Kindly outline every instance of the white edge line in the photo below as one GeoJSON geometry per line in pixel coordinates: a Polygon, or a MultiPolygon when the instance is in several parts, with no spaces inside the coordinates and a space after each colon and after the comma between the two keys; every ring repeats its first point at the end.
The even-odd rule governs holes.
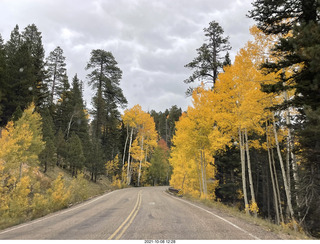
{"type": "Polygon", "coordinates": [[[54,214],[46,217],[46,216],[39,218],[41,219],[34,220],[28,223],[19,225],[15,227],[10,228],[1,232],[0,231],[0,235],[16,230],[30,225],[38,223],[51,218],[67,213],[75,210],[90,204],[100,199],[113,193],[118,190],[114,190],[116,191],[112,191],[101,196],[100,196],[88,201],[88,202],[81,204],[81,203],[77,206],[72,207],[69,209],[62,210],[57,213],[54,214]]]}
{"type": "Polygon", "coordinates": [[[179,198],[175,197],[173,197],[169,195],[171,197],[175,199],[186,203],[192,206],[202,210],[214,216],[236,228],[247,234],[253,238],[257,240],[261,240],[261,239],[252,234],[238,226],[227,220],[203,208],[189,202],[179,198]]]}

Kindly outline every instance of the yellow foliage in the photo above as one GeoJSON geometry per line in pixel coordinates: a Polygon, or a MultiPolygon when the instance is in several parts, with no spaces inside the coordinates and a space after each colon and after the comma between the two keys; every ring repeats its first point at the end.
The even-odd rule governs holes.
{"type": "Polygon", "coordinates": [[[30,208],[29,203],[29,198],[28,196],[30,192],[30,177],[26,176],[20,179],[20,180],[16,185],[16,186],[11,194],[9,204],[9,215],[14,218],[15,217],[20,216],[18,217],[24,216],[27,214],[27,210],[30,208]]]}
{"type": "MultiPolygon", "coordinates": [[[[87,199],[89,195],[89,187],[88,182],[85,178],[83,173],[81,173],[77,175],[77,178],[74,178],[71,183],[70,192],[71,193],[70,196],[72,202],[79,202],[87,199]]],[[[70,190],[67,190],[67,194],[69,191],[70,190]]],[[[66,198],[69,196],[65,196],[66,198]]]]}
{"type": "Polygon", "coordinates": [[[53,183],[53,186],[47,192],[49,196],[50,201],[49,199],[50,209],[56,210],[67,206],[68,205],[71,194],[70,189],[67,189],[65,185],[65,182],[63,178],[63,174],[61,172],[53,183]]]}
{"type": "Polygon", "coordinates": [[[249,211],[252,213],[258,213],[259,211],[259,210],[258,206],[256,202],[251,202],[250,206],[249,207],[249,211]]]}

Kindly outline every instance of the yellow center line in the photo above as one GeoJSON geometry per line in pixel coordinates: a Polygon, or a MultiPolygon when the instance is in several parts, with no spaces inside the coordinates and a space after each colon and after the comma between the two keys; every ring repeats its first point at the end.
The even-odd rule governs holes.
{"type": "Polygon", "coordinates": [[[130,226],[138,212],[141,205],[141,198],[142,200],[141,193],[141,189],[138,194],[137,202],[136,203],[133,209],[129,215],[126,219],[117,229],[108,239],[108,240],[112,240],[118,233],[119,232],[121,231],[121,232],[115,239],[117,240],[121,238],[121,237],[127,229],[130,226]],[[122,228],[122,231],[121,230],[122,228]]]}

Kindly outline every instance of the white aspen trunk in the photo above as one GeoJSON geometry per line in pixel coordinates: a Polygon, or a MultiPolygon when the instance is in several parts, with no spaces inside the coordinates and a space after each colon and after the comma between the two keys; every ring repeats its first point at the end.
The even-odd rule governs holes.
{"type": "Polygon", "coordinates": [[[200,197],[201,197],[203,190],[202,180],[201,175],[202,171],[201,167],[201,163],[200,161],[197,165],[198,170],[199,184],[200,197]],[[200,167],[199,169],[199,165],[200,163],[200,167]]]}
{"type": "MultiPolygon", "coordinates": [[[[282,158],[281,152],[278,140],[276,126],[275,122],[274,113],[272,113],[273,123],[273,127],[275,139],[276,144],[277,148],[277,151],[279,159],[281,170],[283,178],[285,190],[287,201],[288,206],[290,214],[290,216],[294,223],[294,221],[294,213],[291,201],[291,192],[288,186],[288,184],[285,170],[284,165],[282,158]]],[[[296,225],[294,224],[294,228],[296,229],[296,225]]]]}
{"type": "Polygon", "coordinates": [[[249,207],[247,195],[246,184],[245,164],[245,158],[243,142],[243,138],[242,133],[240,128],[237,130],[239,131],[239,135],[240,151],[241,164],[242,178],[242,184],[244,199],[245,206],[245,210],[246,214],[249,214],[249,207]]]}
{"type": "MultiPolygon", "coordinates": [[[[293,146],[294,148],[293,140],[291,135],[291,131],[290,126],[291,125],[290,118],[290,113],[289,108],[287,108],[286,113],[286,123],[288,131],[287,138],[287,157],[288,159],[291,155],[292,162],[291,160],[291,164],[293,175],[294,185],[296,192],[299,190],[299,179],[297,171],[297,164],[295,156],[293,152],[293,146]]],[[[300,208],[300,203],[298,194],[296,194],[296,201],[299,208],[300,208]]],[[[285,100],[288,101],[288,95],[286,90],[285,93],[285,100]]],[[[287,163],[288,172],[290,171],[290,169],[289,160],[287,163]]],[[[287,174],[289,178],[289,187],[291,190],[290,185],[290,174],[288,173],[287,174]]],[[[300,216],[300,212],[299,211],[298,216],[300,216]]]]}
{"type": "MultiPolygon", "coordinates": [[[[245,127],[245,134],[244,132],[245,138],[245,144],[247,156],[247,165],[248,169],[249,183],[251,195],[251,204],[256,203],[254,189],[253,185],[252,174],[250,158],[249,150],[248,141],[247,129],[245,127]]],[[[254,217],[257,217],[257,211],[254,211],[254,217]]]]}
{"type": "Polygon", "coordinates": [[[139,166],[138,181],[138,186],[140,186],[140,182],[141,172],[142,162],[143,148],[144,136],[142,136],[141,143],[141,147],[140,162],[139,166]]]}
{"type": "Polygon", "coordinates": [[[280,193],[278,180],[276,172],[275,162],[274,157],[273,149],[271,149],[271,154],[272,164],[275,180],[276,189],[277,193],[279,209],[281,222],[284,223],[284,219],[282,209],[281,201],[281,197],[280,193]]]}
{"type": "Polygon", "coordinates": [[[207,186],[206,171],[206,162],[205,157],[205,153],[203,150],[203,158],[204,172],[204,179],[205,193],[206,198],[208,193],[207,190],[207,186]]]}
{"type": "Polygon", "coordinates": [[[201,149],[200,152],[200,158],[201,172],[202,188],[202,194],[200,194],[206,198],[206,194],[205,179],[204,171],[203,157],[203,153],[201,149]]]}
{"type": "Polygon", "coordinates": [[[125,159],[126,148],[129,137],[129,125],[127,125],[127,134],[124,148],[122,162],[122,173],[121,177],[122,183],[124,179],[123,178],[123,173],[124,169],[125,159]]]}
{"type": "Polygon", "coordinates": [[[131,147],[132,143],[133,131],[133,127],[131,130],[130,138],[129,147],[128,158],[127,173],[127,185],[130,185],[131,181],[131,177],[130,164],[130,159],[131,147]]]}
{"type": "Polygon", "coordinates": [[[274,175],[272,167],[272,163],[270,150],[269,139],[267,127],[266,128],[266,140],[267,144],[268,158],[270,174],[271,178],[273,193],[274,199],[274,203],[276,214],[276,222],[279,226],[280,222],[280,218],[279,211],[278,200],[276,188],[275,183],[274,175]]]}

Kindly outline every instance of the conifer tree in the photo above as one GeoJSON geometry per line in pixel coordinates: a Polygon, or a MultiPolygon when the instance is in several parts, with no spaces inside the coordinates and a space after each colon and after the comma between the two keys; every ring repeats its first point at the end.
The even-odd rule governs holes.
{"type": "Polygon", "coordinates": [[[6,90],[6,99],[4,104],[3,115],[2,123],[5,124],[11,119],[12,115],[19,106],[23,111],[33,100],[33,95],[34,77],[32,73],[32,60],[31,53],[26,42],[24,42],[20,33],[18,25],[17,25],[11,33],[9,41],[5,44],[6,60],[6,76],[5,81],[6,85],[4,86],[6,90]]]}
{"type": "Polygon", "coordinates": [[[50,93],[50,104],[52,104],[57,101],[55,99],[59,99],[63,91],[65,90],[68,80],[65,65],[66,67],[65,59],[62,48],[58,46],[51,52],[50,53],[46,60],[46,64],[47,78],[46,82],[50,93]]]}
{"type": "Polygon", "coordinates": [[[82,169],[84,165],[85,158],[84,155],[81,141],[79,137],[73,132],[67,142],[67,157],[69,168],[73,177],[76,176],[77,176],[78,171],[82,169]]]}
{"type": "Polygon", "coordinates": [[[319,1],[315,0],[281,1],[275,1],[257,0],[252,3],[253,8],[249,13],[249,17],[253,18],[257,23],[258,28],[268,35],[279,35],[278,41],[275,45],[273,54],[274,60],[266,62],[262,67],[269,72],[279,72],[283,74],[272,84],[266,84],[263,91],[270,92],[283,92],[293,91],[294,95],[290,99],[286,99],[278,109],[284,110],[293,107],[299,110],[300,114],[297,116],[299,123],[295,123],[294,128],[294,133],[298,136],[299,142],[297,151],[300,155],[302,159],[303,170],[300,172],[303,176],[299,184],[300,211],[304,213],[303,216],[304,225],[315,233],[319,232],[319,228],[313,224],[319,215],[319,209],[314,204],[320,196],[319,165],[320,165],[319,152],[319,128],[314,124],[319,116],[320,90],[319,61],[319,37],[320,33],[319,16],[319,1]],[[290,73],[286,71],[293,69],[295,70],[290,73]],[[307,139],[306,135],[312,136],[307,139]]]}
{"type": "MultiPolygon", "coordinates": [[[[229,57],[226,53],[226,56],[221,56],[222,53],[227,51],[231,49],[229,42],[229,37],[224,37],[223,35],[224,31],[220,25],[215,21],[209,22],[209,27],[204,29],[205,37],[207,38],[205,43],[199,48],[198,47],[197,52],[198,56],[191,62],[185,65],[185,67],[194,70],[194,72],[189,78],[184,81],[187,85],[188,84],[192,83],[199,79],[203,82],[208,83],[212,83],[213,88],[218,76],[218,75],[222,70],[224,64],[228,65],[230,61],[229,57]]],[[[185,94],[192,95],[193,88],[190,87],[185,94]]]]}
{"type": "Polygon", "coordinates": [[[92,71],[87,76],[90,85],[96,90],[96,94],[93,100],[94,109],[93,113],[94,117],[93,123],[94,127],[93,131],[96,138],[101,139],[107,159],[108,160],[112,160],[118,152],[120,133],[120,115],[118,107],[124,107],[127,103],[127,101],[123,94],[122,90],[119,85],[122,77],[122,72],[118,66],[116,61],[111,52],[109,52],[99,49],[95,50],[92,50],[90,59],[85,69],[92,71]]]}
{"type": "Polygon", "coordinates": [[[22,40],[27,46],[31,56],[32,65],[31,66],[31,70],[33,78],[32,89],[33,102],[38,106],[43,107],[47,105],[48,101],[48,90],[46,85],[44,81],[45,80],[44,59],[45,54],[42,42],[42,36],[36,25],[32,24],[27,26],[22,34],[22,40]]]}
{"type": "Polygon", "coordinates": [[[0,33],[0,126],[2,125],[1,121],[3,120],[2,115],[1,117],[3,110],[3,103],[5,102],[7,90],[6,85],[7,85],[5,81],[6,77],[6,56],[4,42],[0,33]]]}

